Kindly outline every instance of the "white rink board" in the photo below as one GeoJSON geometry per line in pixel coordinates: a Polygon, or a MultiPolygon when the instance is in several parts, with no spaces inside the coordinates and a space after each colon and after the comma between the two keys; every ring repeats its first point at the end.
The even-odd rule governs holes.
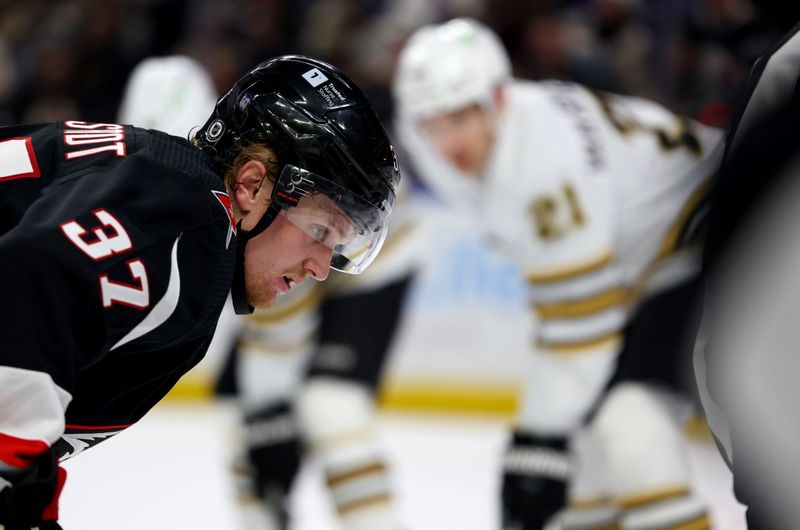
{"type": "Polygon", "coordinates": [[[441,386],[466,387],[519,386],[533,330],[530,310],[526,302],[526,286],[517,267],[456,220],[436,222],[437,230],[430,236],[430,256],[410,292],[406,310],[387,368],[386,380],[394,387],[412,386],[417,382],[433,381],[441,386]]]}

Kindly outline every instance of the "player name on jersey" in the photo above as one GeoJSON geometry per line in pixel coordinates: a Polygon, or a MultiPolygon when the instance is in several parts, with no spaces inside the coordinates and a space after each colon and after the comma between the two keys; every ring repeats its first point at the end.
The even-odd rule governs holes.
{"type": "Polygon", "coordinates": [[[89,123],[81,121],[65,121],[64,140],[65,146],[82,146],[76,150],[68,150],[65,155],[67,161],[109,151],[114,152],[117,157],[126,157],[125,133],[123,125],[102,123],[89,123]]]}

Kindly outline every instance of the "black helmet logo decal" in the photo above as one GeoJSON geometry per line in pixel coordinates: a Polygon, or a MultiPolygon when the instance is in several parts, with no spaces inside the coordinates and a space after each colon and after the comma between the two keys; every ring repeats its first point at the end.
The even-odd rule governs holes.
{"type": "Polygon", "coordinates": [[[317,68],[313,68],[302,74],[302,76],[312,87],[316,87],[328,80],[328,78],[317,68]]]}
{"type": "Polygon", "coordinates": [[[284,205],[293,206],[297,205],[301,197],[305,197],[310,196],[316,186],[311,173],[295,166],[287,165],[282,172],[275,194],[277,198],[281,199],[284,205]]]}
{"type": "Polygon", "coordinates": [[[224,122],[220,119],[215,119],[209,126],[205,134],[206,140],[211,143],[216,143],[220,138],[223,134],[225,130],[224,122]]]}

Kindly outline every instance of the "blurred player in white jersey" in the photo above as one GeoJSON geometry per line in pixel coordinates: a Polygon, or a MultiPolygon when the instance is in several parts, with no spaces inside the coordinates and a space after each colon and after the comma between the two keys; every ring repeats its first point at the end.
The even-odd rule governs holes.
{"type": "Polygon", "coordinates": [[[564,529],[707,529],[711,524],[703,503],[693,494],[683,453],[681,429],[662,399],[662,390],[682,389],[683,330],[691,313],[704,202],[722,152],[722,132],[681,117],[647,100],[599,93],[568,82],[528,82],[512,79],[509,60],[498,38],[484,25],[468,19],[457,19],[444,24],[421,28],[410,37],[399,57],[394,86],[399,137],[419,174],[447,202],[472,213],[480,230],[517,261],[527,276],[531,309],[538,319],[525,389],[503,465],[503,528],[538,530],[568,503],[560,521],[564,529]]]}
{"type": "Polygon", "coordinates": [[[358,277],[342,274],[331,275],[331,286],[309,283],[296,287],[267,311],[257,311],[247,319],[232,356],[228,383],[221,381],[221,392],[235,388],[244,416],[243,451],[236,466],[239,501],[244,527],[250,530],[291,529],[292,523],[290,496],[302,463],[311,455],[318,459],[340,523],[346,530],[395,530],[398,526],[393,503],[390,467],[384,457],[376,419],[376,393],[387,355],[394,338],[406,296],[418,265],[420,217],[401,191],[402,208],[387,237],[384,256],[368,272],[358,277]]]}
{"type": "Polygon", "coordinates": [[[162,57],[153,57],[145,59],[136,66],[129,77],[118,113],[118,123],[130,123],[139,127],[156,129],[178,136],[187,137],[193,128],[197,128],[203,125],[205,118],[216,104],[217,96],[211,77],[201,64],[187,56],[175,55],[162,57]]]}

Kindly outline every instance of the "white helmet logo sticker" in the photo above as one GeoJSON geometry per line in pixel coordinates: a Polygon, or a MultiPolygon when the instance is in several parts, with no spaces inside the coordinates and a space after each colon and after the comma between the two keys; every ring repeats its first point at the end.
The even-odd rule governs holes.
{"type": "Polygon", "coordinates": [[[392,156],[393,164],[393,168],[395,171],[399,171],[399,165],[393,145],[390,144],[389,146],[392,156]]]}
{"type": "Polygon", "coordinates": [[[214,143],[219,140],[222,135],[224,131],[224,123],[219,119],[215,119],[211,124],[205,134],[207,141],[214,143]]]}
{"type": "Polygon", "coordinates": [[[328,80],[328,78],[317,68],[313,68],[301,75],[312,87],[316,87],[328,80]]]}

